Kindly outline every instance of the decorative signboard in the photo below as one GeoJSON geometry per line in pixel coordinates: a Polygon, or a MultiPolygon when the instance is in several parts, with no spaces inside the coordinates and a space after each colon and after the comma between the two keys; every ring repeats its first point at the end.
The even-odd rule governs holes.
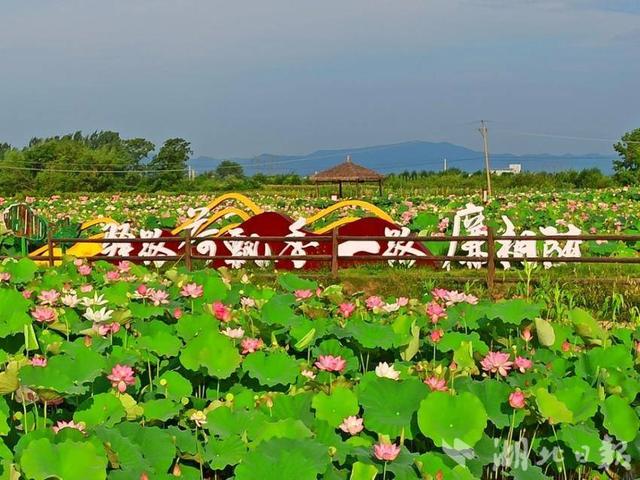
{"type": "MultiPolygon", "coordinates": [[[[206,262],[213,267],[240,268],[251,264],[261,267],[272,266],[279,269],[315,269],[329,264],[326,260],[303,258],[309,256],[332,255],[332,238],[325,238],[335,229],[339,236],[355,238],[339,239],[337,247],[340,267],[372,262],[357,257],[379,256],[390,257],[386,262],[390,265],[414,266],[425,265],[436,268],[440,266],[425,245],[415,241],[409,228],[397,224],[384,211],[369,203],[357,200],[338,202],[308,218],[293,219],[276,212],[265,212],[244,195],[231,193],[218,197],[207,206],[187,210],[187,220],[173,230],[155,229],[143,229],[135,231],[129,223],[119,223],[109,218],[98,218],[83,224],[81,231],[99,228],[100,232],[89,237],[103,239],[101,243],[78,243],[65,250],[68,255],[87,258],[98,256],[117,257],[130,256],[150,258],[142,263],[160,266],[164,264],[162,257],[183,256],[186,250],[184,241],[167,240],[189,233],[192,243],[191,250],[193,255],[230,258],[212,258],[206,262]],[[343,216],[327,223],[330,214],[357,208],[369,213],[367,217],[343,216]],[[146,238],[150,242],[114,242],[109,240],[121,239],[146,238]],[[394,240],[372,240],[380,236],[394,237],[394,240]],[[272,259],[254,259],[258,256],[288,257],[272,259]],[[246,237],[240,241],[234,237],[246,237]],[[269,237],[280,237],[279,241],[269,237]]],[[[580,257],[580,241],[496,240],[496,256],[504,269],[511,268],[511,257],[534,257],[545,256],[580,257]]],[[[483,207],[470,203],[454,215],[452,236],[484,236],[487,232],[483,207]]],[[[449,242],[448,256],[487,257],[487,242],[483,240],[449,242]]],[[[544,235],[580,235],[580,230],[569,223],[566,233],[560,233],[556,227],[541,227],[540,232],[544,235]]],[[[505,227],[501,235],[516,236],[515,227],[508,217],[502,216],[505,227]]],[[[481,268],[487,262],[475,260],[458,262],[469,268],[481,268]]],[[[31,255],[45,255],[46,246],[31,255]]],[[[521,231],[522,236],[534,236],[534,231],[521,231]]],[[[442,266],[448,270],[452,264],[446,261],[442,266]]],[[[547,269],[554,264],[545,261],[544,265],[547,269]]],[[[53,255],[59,256],[61,251],[57,248],[53,255]]]]}
{"type": "MultiPolygon", "coordinates": [[[[563,242],[556,240],[545,240],[540,244],[534,240],[497,240],[496,256],[504,269],[510,269],[512,262],[508,260],[513,257],[524,257],[528,258],[541,257],[581,257],[580,245],[584,242],[580,240],[567,240],[563,242]]],[[[468,203],[464,209],[458,211],[454,218],[452,236],[485,236],[487,232],[483,207],[468,203]]],[[[448,256],[459,255],[474,257],[487,257],[486,242],[481,240],[474,240],[461,242],[453,241],[449,244],[448,256]]],[[[543,236],[576,236],[581,234],[581,230],[572,224],[566,224],[567,232],[559,232],[557,227],[553,226],[538,228],[543,236]]],[[[502,220],[506,226],[500,235],[505,236],[536,236],[533,231],[527,230],[517,233],[514,225],[508,217],[503,215],[502,220]]],[[[486,262],[478,261],[458,262],[468,268],[480,269],[486,262]]],[[[547,269],[560,263],[543,262],[543,266],[547,269]]],[[[451,266],[451,262],[445,262],[442,266],[448,270],[451,266]]]]}

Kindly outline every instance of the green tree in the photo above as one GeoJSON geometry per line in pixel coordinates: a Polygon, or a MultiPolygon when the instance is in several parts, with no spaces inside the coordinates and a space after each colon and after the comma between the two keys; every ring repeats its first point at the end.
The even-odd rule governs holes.
{"type": "Polygon", "coordinates": [[[34,187],[34,178],[32,173],[28,166],[25,162],[25,158],[22,152],[15,150],[7,150],[0,160],[0,194],[5,195],[14,195],[17,193],[25,191],[32,191],[34,187]]]}
{"type": "Polygon", "coordinates": [[[229,160],[222,160],[218,165],[215,170],[215,174],[219,177],[223,179],[227,177],[244,177],[244,172],[243,168],[239,163],[229,160]]]}
{"type": "Polygon", "coordinates": [[[187,163],[192,153],[189,142],[181,138],[173,138],[165,141],[158,153],[148,165],[150,172],[150,177],[151,185],[153,189],[170,189],[174,188],[176,183],[186,178],[187,170],[187,163]]]}
{"type": "Polygon", "coordinates": [[[620,141],[613,146],[614,150],[618,153],[620,159],[614,161],[614,170],[619,181],[626,183],[638,183],[640,180],[640,127],[630,132],[625,133],[622,137],[620,141]]]}

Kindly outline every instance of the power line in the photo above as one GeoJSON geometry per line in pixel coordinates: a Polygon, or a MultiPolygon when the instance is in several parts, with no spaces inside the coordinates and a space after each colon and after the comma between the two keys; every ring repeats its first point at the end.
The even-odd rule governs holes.
{"type": "Polygon", "coordinates": [[[6,169],[28,171],[45,171],[49,172],[72,173],[149,173],[172,172],[183,172],[187,169],[175,169],[153,170],[98,170],[100,169],[92,170],[83,170],[61,169],[26,167],[22,167],[6,165],[0,165],[1,169],[6,169]]]}
{"type": "Polygon", "coordinates": [[[577,140],[594,141],[611,143],[612,142],[620,142],[625,143],[640,144],[640,141],[625,141],[619,138],[617,139],[610,139],[594,137],[573,136],[569,135],[553,134],[548,133],[528,132],[504,129],[493,129],[494,132],[498,132],[509,133],[526,136],[541,137],[562,139],[577,140]]]}

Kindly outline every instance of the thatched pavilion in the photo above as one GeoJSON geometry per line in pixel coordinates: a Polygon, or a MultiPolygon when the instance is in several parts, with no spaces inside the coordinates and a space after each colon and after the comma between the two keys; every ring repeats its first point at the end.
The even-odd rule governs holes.
{"type": "Polygon", "coordinates": [[[321,172],[317,172],[309,178],[317,185],[321,183],[337,183],[339,186],[339,197],[342,197],[343,191],[343,183],[355,183],[358,190],[360,183],[378,183],[380,195],[382,195],[382,183],[385,176],[363,166],[353,163],[349,154],[344,162],[321,172]]]}

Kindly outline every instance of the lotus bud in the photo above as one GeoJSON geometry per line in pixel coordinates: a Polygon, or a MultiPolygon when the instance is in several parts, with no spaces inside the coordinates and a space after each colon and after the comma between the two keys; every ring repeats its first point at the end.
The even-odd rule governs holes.
{"type": "Polygon", "coordinates": [[[337,452],[337,448],[333,446],[332,446],[328,448],[328,453],[330,457],[334,457],[335,456],[337,452]]]}
{"type": "Polygon", "coordinates": [[[167,380],[163,378],[164,379],[161,379],[159,383],[160,383],[160,385],[164,387],[165,386],[166,386],[168,382],[167,381],[167,380]]]}
{"type": "Polygon", "coordinates": [[[179,463],[176,463],[173,468],[172,471],[172,475],[176,477],[180,477],[181,475],[181,469],[179,463]]]}

